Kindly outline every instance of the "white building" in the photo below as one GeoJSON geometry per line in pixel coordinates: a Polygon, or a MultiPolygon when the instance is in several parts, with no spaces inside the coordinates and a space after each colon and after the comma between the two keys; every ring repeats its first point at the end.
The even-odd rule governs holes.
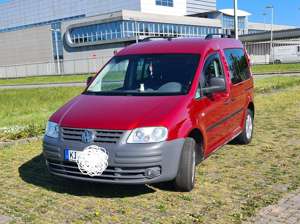
{"type": "MultiPolygon", "coordinates": [[[[140,39],[151,36],[162,37],[166,36],[179,37],[204,37],[208,34],[215,33],[232,33],[233,27],[233,10],[216,10],[216,0],[71,0],[8,0],[0,5],[0,77],[52,74],[62,71],[67,74],[76,73],[94,72],[112,56],[114,51],[122,48],[140,39]],[[61,66],[58,70],[58,58],[61,66]]],[[[250,13],[239,10],[239,25],[242,34],[265,31],[270,29],[270,25],[254,24],[249,21],[250,13]]],[[[290,27],[284,26],[274,26],[274,29],[285,29],[290,27]]]]}

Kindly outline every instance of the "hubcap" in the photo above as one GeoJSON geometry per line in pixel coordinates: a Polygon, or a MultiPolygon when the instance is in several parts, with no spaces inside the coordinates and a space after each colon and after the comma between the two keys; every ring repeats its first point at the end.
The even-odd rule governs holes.
{"type": "Polygon", "coordinates": [[[250,114],[247,115],[246,124],[246,136],[248,140],[251,138],[252,134],[253,127],[252,118],[250,114]]]}
{"type": "Polygon", "coordinates": [[[195,150],[193,150],[192,159],[192,183],[194,183],[195,175],[195,171],[196,161],[195,150]]]}

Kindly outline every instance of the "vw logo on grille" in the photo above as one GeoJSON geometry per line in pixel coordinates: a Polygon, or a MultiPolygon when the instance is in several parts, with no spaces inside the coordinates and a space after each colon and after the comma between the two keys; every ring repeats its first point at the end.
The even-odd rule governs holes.
{"type": "Polygon", "coordinates": [[[95,140],[95,134],[90,130],[85,130],[82,135],[81,138],[82,142],[86,143],[90,143],[93,142],[94,138],[95,140]]]}

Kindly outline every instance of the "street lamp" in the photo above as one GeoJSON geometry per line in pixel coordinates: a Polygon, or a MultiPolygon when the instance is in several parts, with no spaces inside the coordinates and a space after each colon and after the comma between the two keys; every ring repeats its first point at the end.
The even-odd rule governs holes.
{"type": "Polygon", "coordinates": [[[267,13],[263,12],[265,13],[262,13],[262,15],[264,19],[263,18],[264,24],[264,31],[267,31],[266,26],[266,19],[267,13]]]}
{"type": "Polygon", "coordinates": [[[266,6],[266,9],[271,9],[271,21],[272,19],[271,24],[271,34],[270,49],[270,56],[272,59],[272,63],[274,64],[273,49],[273,32],[274,16],[274,9],[273,5],[270,5],[266,6]]]}
{"type": "Polygon", "coordinates": [[[60,61],[59,55],[58,40],[58,32],[60,32],[60,29],[55,29],[51,28],[50,30],[54,32],[55,40],[56,52],[56,56],[58,71],[59,74],[61,74],[60,61]]]}
{"type": "Polygon", "coordinates": [[[235,35],[235,39],[238,39],[239,35],[238,22],[238,11],[237,13],[238,9],[238,0],[234,0],[234,23],[235,35]]]}

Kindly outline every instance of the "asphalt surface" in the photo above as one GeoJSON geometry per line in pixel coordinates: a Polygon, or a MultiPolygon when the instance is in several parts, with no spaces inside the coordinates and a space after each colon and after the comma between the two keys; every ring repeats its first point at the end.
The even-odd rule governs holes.
{"type": "MultiPolygon", "coordinates": [[[[24,89],[43,88],[62,87],[84,87],[87,85],[83,82],[70,82],[66,83],[53,83],[29,84],[25,84],[7,85],[0,85],[0,90],[3,89],[24,89]]],[[[257,79],[270,77],[279,76],[300,76],[300,73],[286,73],[284,74],[266,74],[254,75],[254,78],[257,79]]]]}

